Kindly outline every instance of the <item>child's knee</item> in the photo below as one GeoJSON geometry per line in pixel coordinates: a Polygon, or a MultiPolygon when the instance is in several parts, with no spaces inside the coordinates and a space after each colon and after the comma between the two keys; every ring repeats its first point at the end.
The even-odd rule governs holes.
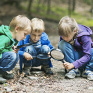
{"type": "Polygon", "coordinates": [[[47,45],[43,45],[41,48],[41,52],[43,53],[47,53],[51,50],[50,49],[47,45]]]}
{"type": "Polygon", "coordinates": [[[66,46],[65,42],[63,40],[59,42],[58,48],[62,50],[62,51],[65,50],[66,46]]]}
{"type": "Polygon", "coordinates": [[[63,40],[62,39],[59,43],[58,48],[62,50],[63,51],[67,50],[70,46],[71,48],[71,45],[63,40]]]}
{"type": "Polygon", "coordinates": [[[14,60],[15,61],[16,60],[18,56],[15,54],[17,53],[11,52],[9,56],[10,56],[12,61],[14,60]]]}
{"type": "Polygon", "coordinates": [[[31,53],[35,51],[35,48],[31,45],[32,46],[27,46],[24,51],[28,53],[31,53]]]}

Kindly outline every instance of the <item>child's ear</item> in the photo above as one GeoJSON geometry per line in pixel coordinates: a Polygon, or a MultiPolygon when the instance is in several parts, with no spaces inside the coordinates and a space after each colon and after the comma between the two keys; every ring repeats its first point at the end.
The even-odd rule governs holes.
{"type": "Polygon", "coordinates": [[[16,26],[15,28],[15,32],[18,32],[19,28],[19,26],[16,26]]]}

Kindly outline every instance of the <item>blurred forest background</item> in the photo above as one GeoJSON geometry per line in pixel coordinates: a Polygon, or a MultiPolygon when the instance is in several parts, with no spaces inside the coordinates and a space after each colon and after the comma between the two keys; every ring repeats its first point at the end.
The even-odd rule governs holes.
{"type": "MultiPolygon", "coordinates": [[[[64,16],[70,16],[76,19],[76,21],[80,24],[82,24],[90,27],[93,28],[93,0],[0,0],[0,26],[1,24],[5,25],[9,25],[9,24],[13,17],[20,14],[26,15],[29,19],[36,17],[43,19],[45,23],[45,31],[48,35],[51,42],[54,48],[58,48],[59,38],[57,31],[58,23],[60,19],[64,16]]],[[[62,63],[52,59],[53,67],[52,69],[54,73],[55,74],[50,77],[45,76],[41,73],[37,74],[31,74],[32,78],[33,78],[33,76],[38,79],[32,79],[25,78],[21,75],[17,73],[18,71],[18,67],[16,67],[20,65],[16,65],[15,69],[13,71],[15,75],[15,78],[2,85],[0,85],[0,93],[93,93],[93,85],[90,80],[89,82],[87,79],[81,78],[83,77],[72,79],[74,80],[68,79],[68,80],[64,78],[64,69],[62,65],[62,63]],[[11,92],[3,92],[7,90],[7,91],[11,90],[11,92]]]]}
{"type": "Polygon", "coordinates": [[[93,26],[93,0],[1,0],[0,3],[0,24],[9,25],[9,23],[13,17],[19,14],[23,14],[27,16],[31,19],[34,17],[42,18],[44,21],[48,22],[48,25],[46,25],[47,32],[53,27],[54,30],[58,28],[56,28],[57,26],[59,21],[63,16],[67,16],[68,15],[76,19],[76,21],[80,24],[81,24],[91,27],[93,26]],[[55,25],[51,25],[54,23],[56,23],[55,25]]]}

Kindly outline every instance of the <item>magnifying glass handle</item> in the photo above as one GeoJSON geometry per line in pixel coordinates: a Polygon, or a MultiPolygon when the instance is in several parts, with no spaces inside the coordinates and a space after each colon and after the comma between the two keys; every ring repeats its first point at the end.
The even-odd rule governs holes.
{"type": "MultiPolygon", "coordinates": [[[[65,60],[63,58],[62,63],[65,63],[65,60]]],[[[66,74],[68,72],[66,68],[65,71],[66,74]]]]}
{"type": "Polygon", "coordinates": [[[62,59],[62,61],[61,59],[62,63],[65,63],[65,60],[62,59]]]}
{"type": "Polygon", "coordinates": [[[38,56],[33,56],[31,57],[36,58],[38,56]]]}
{"type": "Polygon", "coordinates": [[[66,68],[65,71],[66,74],[68,72],[66,68]]]}

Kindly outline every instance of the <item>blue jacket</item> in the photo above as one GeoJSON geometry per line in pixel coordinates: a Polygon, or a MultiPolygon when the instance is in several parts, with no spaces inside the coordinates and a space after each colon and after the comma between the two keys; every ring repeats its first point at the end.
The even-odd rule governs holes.
{"type": "MultiPolygon", "coordinates": [[[[50,50],[54,49],[53,48],[53,47],[50,42],[48,38],[48,35],[44,32],[43,32],[40,39],[41,39],[41,43],[42,45],[46,45],[50,47],[50,50]]],[[[21,58],[20,57],[20,61],[21,65],[20,63],[21,66],[20,66],[22,70],[22,64],[24,51],[25,47],[24,47],[20,48],[20,50],[18,52],[21,58]]],[[[29,43],[30,34],[26,36],[26,39],[22,40],[18,43],[18,46],[28,43],[29,43]]],[[[49,66],[52,67],[52,64],[50,60],[49,62],[49,66]]]]}
{"type": "MultiPolygon", "coordinates": [[[[48,38],[48,35],[44,32],[43,32],[40,39],[41,39],[41,43],[42,45],[46,45],[50,47],[50,50],[54,48],[53,47],[50,42],[48,38]]],[[[18,46],[28,43],[29,43],[30,34],[26,36],[26,39],[22,40],[18,43],[18,46]]],[[[19,55],[23,56],[25,47],[21,47],[23,48],[20,48],[19,52],[18,50],[19,55]]]]}

